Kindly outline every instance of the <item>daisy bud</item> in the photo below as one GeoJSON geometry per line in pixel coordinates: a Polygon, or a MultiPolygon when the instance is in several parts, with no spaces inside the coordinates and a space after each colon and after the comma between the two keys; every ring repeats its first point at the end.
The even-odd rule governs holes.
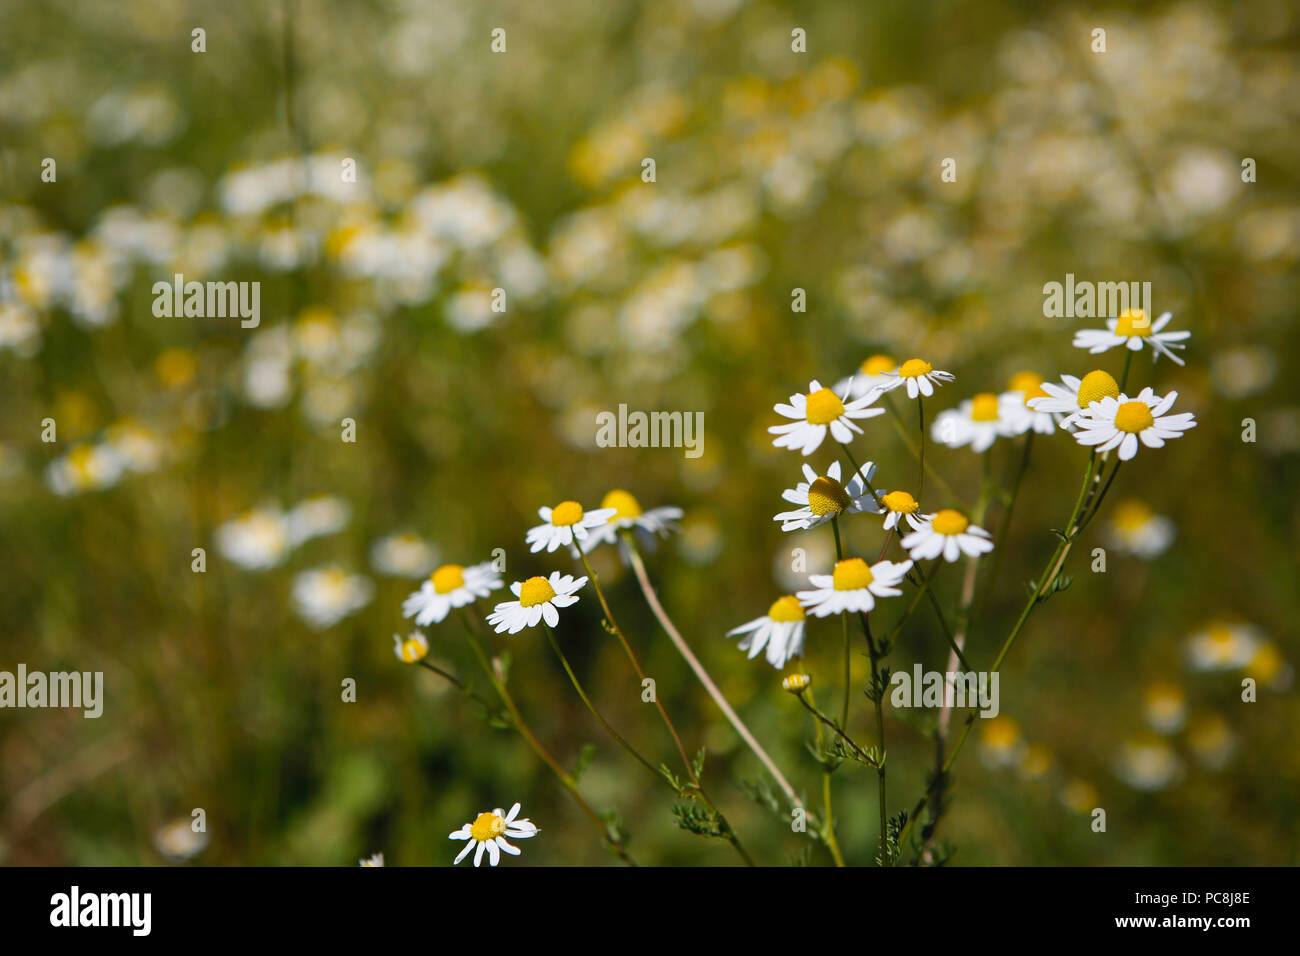
{"type": "Polygon", "coordinates": [[[808,688],[811,683],[811,679],[809,675],[804,673],[795,673],[787,676],[782,680],[782,685],[785,690],[795,694],[799,694],[808,688]]]}

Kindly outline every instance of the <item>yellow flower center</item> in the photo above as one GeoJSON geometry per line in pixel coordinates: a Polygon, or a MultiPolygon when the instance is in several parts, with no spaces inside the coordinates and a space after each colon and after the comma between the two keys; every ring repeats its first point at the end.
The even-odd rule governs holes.
{"type": "Polygon", "coordinates": [[[489,812],[484,812],[477,817],[471,827],[471,839],[480,842],[485,842],[493,840],[504,833],[506,828],[505,820],[497,814],[489,812]]]}
{"type": "Polygon", "coordinates": [[[933,530],[940,535],[951,536],[963,533],[969,526],[969,520],[958,511],[950,509],[943,509],[936,514],[931,523],[933,530]]]}
{"type": "Polygon", "coordinates": [[[807,395],[806,406],[806,420],[810,423],[816,425],[826,425],[842,416],[845,411],[844,405],[838,396],[829,388],[823,388],[807,395]]]}
{"type": "Polygon", "coordinates": [[[1226,649],[1235,644],[1236,636],[1232,629],[1223,625],[1217,625],[1210,629],[1207,636],[1210,643],[1218,649],[1226,649]]]}
{"type": "Polygon", "coordinates": [[[808,489],[809,507],[813,514],[818,516],[831,515],[838,515],[850,506],[851,501],[841,485],[836,480],[823,476],[816,479],[808,489]]]}
{"type": "Polygon", "coordinates": [[[1106,397],[1117,398],[1120,393],[1117,381],[1108,373],[1103,370],[1094,370],[1086,375],[1081,381],[1077,397],[1078,404],[1081,409],[1086,409],[1094,402],[1106,397]]]}
{"type": "Polygon", "coordinates": [[[783,679],[782,684],[783,688],[790,692],[797,693],[810,687],[811,679],[809,675],[801,673],[795,673],[787,676],[783,679]]]}
{"type": "Polygon", "coordinates": [[[977,395],[972,399],[971,416],[972,421],[995,421],[998,417],[998,397],[991,393],[982,393],[977,395]]]}
{"type": "Polygon", "coordinates": [[[412,638],[408,638],[402,645],[402,660],[407,663],[413,663],[419,661],[424,657],[426,650],[419,640],[412,638]]]}
{"type": "Polygon", "coordinates": [[[91,479],[91,465],[94,458],[94,452],[92,446],[83,445],[75,448],[68,454],[68,463],[80,480],[87,481],[91,479]]]}
{"type": "Polygon", "coordinates": [[[890,357],[885,355],[873,355],[866,359],[860,366],[860,370],[863,374],[876,376],[892,370],[897,367],[897,363],[890,357]]]}
{"type": "Polygon", "coordinates": [[[833,589],[842,591],[859,590],[867,588],[873,580],[872,572],[865,561],[860,558],[851,558],[836,562],[833,573],[833,589]]]}
{"type": "Polygon", "coordinates": [[[1133,499],[1127,499],[1117,504],[1112,515],[1112,521],[1118,527],[1126,531],[1135,531],[1145,526],[1153,516],[1151,509],[1143,503],[1133,499]]]}
{"type": "Polygon", "coordinates": [[[915,378],[932,372],[932,365],[924,360],[917,358],[913,358],[903,363],[899,370],[898,374],[902,377],[915,378]]]}
{"type": "Polygon", "coordinates": [[[1151,323],[1142,309],[1124,311],[1118,318],[1115,334],[1126,337],[1148,337],[1151,333],[1151,323]]]}
{"type": "Polygon", "coordinates": [[[533,576],[522,583],[520,593],[520,605],[526,608],[551,601],[557,595],[546,577],[533,576]]]}
{"type": "Polygon", "coordinates": [[[601,505],[602,509],[612,508],[616,509],[616,513],[611,520],[622,518],[635,518],[641,516],[643,512],[636,498],[628,492],[619,489],[615,489],[607,493],[602,500],[601,505]]]}
{"type": "Polygon", "coordinates": [[[582,520],[584,513],[582,506],[574,501],[564,501],[553,509],[551,523],[555,526],[569,526],[577,524],[582,520]]]}
{"type": "Polygon", "coordinates": [[[1115,425],[1119,430],[1130,433],[1137,433],[1149,428],[1155,423],[1149,407],[1145,402],[1137,401],[1132,401],[1121,404],[1116,414],[1115,425]]]}
{"type": "Polygon", "coordinates": [[[987,745],[994,749],[1000,750],[1011,746],[1017,742],[1020,736],[1018,726],[1011,718],[995,717],[982,722],[983,739],[987,745]]]}
{"type": "Polygon", "coordinates": [[[1023,392],[1025,396],[1026,407],[1030,399],[1047,396],[1046,392],[1042,387],[1044,379],[1036,373],[1028,371],[1022,371],[1011,378],[1009,384],[1009,390],[1023,392]]]}
{"type": "Polygon", "coordinates": [[[914,514],[919,508],[919,504],[909,493],[899,490],[881,496],[881,501],[889,511],[907,514],[914,514]]]}
{"type": "Polygon", "coordinates": [[[446,565],[437,569],[431,576],[435,592],[439,594],[446,594],[464,586],[464,567],[457,565],[446,565]]]}
{"type": "Polygon", "coordinates": [[[786,595],[777,599],[769,608],[768,617],[772,620],[778,622],[795,622],[805,619],[805,614],[796,597],[792,595],[786,595]]]}

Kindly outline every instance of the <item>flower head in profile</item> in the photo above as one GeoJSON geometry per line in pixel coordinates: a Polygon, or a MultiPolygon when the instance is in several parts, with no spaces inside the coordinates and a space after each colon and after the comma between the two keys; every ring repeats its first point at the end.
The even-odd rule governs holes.
{"type": "Polygon", "coordinates": [[[587,583],[588,577],[575,578],[558,572],[551,572],[549,577],[534,576],[524,581],[513,583],[510,589],[519,600],[498,603],[487,619],[487,623],[498,633],[507,632],[512,635],[526,628],[536,627],[543,619],[549,627],[557,627],[559,619],[558,609],[570,606],[579,600],[575,593],[587,583]]]}
{"type": "Polygon", "coordinates": [[[804,673],[793,673],[784,677],[782,681],[782,687],[787,691],[796,695],[800,694],[811,685],[811,675],[804,673]]]}
{"type": "Polygon", "coordinates": [[[738,643],[739,650],[748,651],[748,658],[753,659],[766,648],[765,658],[774,668],[781,669],[794,657],[802,655],[806,617],[797,597],[786,595],[777,599],[771,606],[766,614],[728,632],[728,636],[745,635],[738,643]]]}
{"type": "Polygon", "coordinates": [[[883,383],[886,373],[896,369],[899,365],[892,357],[876,353],[863,361],[857,372],[836,383],[834,389],[837,394],[846,394],[853,399],[867,397],[875,387],[883,383]]]}
{"type": "Polygon", "coordinates": [[[633,530],[643,543],[652,546],[657,536],[667,536],[678,528],[676,523],[683,515],[682,509],[674,506],[662,506],[644,510],[635,496],[623,489],[613,489],[602,498],[600,512],[613,511],[604,523],[587,530],[587,551],[602,544],[617,543],[620,531],[633,530]]]}
{"type": "Polygon", "coordinates": [[[1092,404],[1074,420],[1078,429],[1075,436],[1079,444],[1095,446],[1099,452],[1117,448],[1120,461],[1128,461],[1136,455],[1139,443],[1153,449],[1163,447],[1166,440],[1181,437],[1182,432],[1197,425],[1193,413],[1166,415],[1177,397],[1177,392],[1171,392],[1163,398],[1155,395],[1151,388],[1145,388],[1134,399],[1122,394],[1115,398],[1104,398],[1092,404]]]}
{"type": "Polygon", "coordinates": [[[533,554],[545,549],[549,554],[565,546],[573,547],[576,540],[585,540],[590,529],[602,526],[617,514],[617,509],[610,507],[587,511],[578,502],[569,500],[552,507],[541,507],[538,513],[544,523],[530,529],[526,534],[526,540],[533,554]]]}
{"type": "Polygon", "coordinates": [[[955,562],[963,554],[974,558],[993,549],[991,535],[983,528],[973,525],[965,515],[953,509],[943,509],[936,513],[924,527],[905,536],[901,542],[902,547],[909,552],[911,558],[918,561],[941,557],[949,563],[955,562]]]}
{"type": "Polygon", "coordinates": [[[1145,792],[1154,792],[1165,788],[1178,781],[1184,771],[1183,762],[1168,744],[1158,738],[1142,737],[1125,743],[1120,750],[1115,768],[1115,774],[1133,789],[1145,792]]]}
{"type": "Polygon", "coordinates": [[[441,566],[414,592],[403,601],[403,617],[415,617],[415,625],[423,627],[442,621],[452,609],[465,606],[501,587],[503,583],[492,562],[484,562],[467,567],[451,564],[441,566]]]}
{"type": "Polygon", "coordinates": [[[485,811],[479,814],[474,821],[449,834],[449,839],[467,841],[466,845],[456,857],[453,865],[460,862],[474,849],[474,866],[479,867],[485,851],[488,855],[490,866],[497,866],[502,852],[512,855],[520,855],[520,849],[509,843],[506,838],[517,839],[527,839],[537,835],[540,829],[526,818],[516,819],[521,807],[520,803],[515,803],[508,813],[499,808],[489,812],[485,811]]]}
{"type": "Polygon", "coordinates": [[[841,483],[841,465],[836,460],[829,467],[826,475],[820,476],[806,463],[801,467],[806,480],[783,492],[782,497],[789,502],[801,506],[796,510],[776,514],[773,520],[783,522],[782,531],[807,530],[821,525],[843,514],[868,513],[881,513],[881,508],[875,503],[868,485],[877,469],[873,462],[867,462],[845,485],[841,483]]]}
{"type": "Polygon", "coordinates": [[[1070,375],[1061,375],[1061,384],[1042,382],[1041,389],[1044,394],[1028,397],[1025,402],[1035,413],[1049,413],[1057,417],[1062,428],[1071,429],[1077,417],[1095,402],[1107,397],[1118,398],[1120,391],[1118,382],[1105,370],[1093,370],[1081,379],[1070,375]]]}
{"type": "Polygon", "coordinates": [[[289,554],[291,547],[286,519],[282,511],[274,507],[263,507],[249,510],[239,517],[230,520],[219,526],[216,533],[218,548],[227,559],[247,570],[265,570],[280,564],[289,554]]]}
{"type": "Polygon", "coordinates": [[[86,491],[105,489],[117,483],[125,471],[126,465],[121,455],[108,444],[82,444],[71,449],[67,454],[51,463],[46,470],[47,483],[57,495],[66,496],[86,491]]]}
{"type": "Polygon", "coordinates": [[[999,437],[1009,437],[1015,433],[1013,422],[1006,416],[1007,404],[992,393],[981,393],[961,403],[958,408],[945,410],[936,416],[931,427],[931,434],[934,440],[951,448],[957,448],[969,445],[974,452],[981,453],[987,451],[999,437]]]}
{"type": "Polygon", "coordinates": [[[1002,418],[1007,424],[1010,435],[1017,436],[1031,431],[1040,434],[1052,434],[1057,431],[1056,419],[1049,410],[1038,410],[1030,404],[1035,399],[1048,397],[1042,377],[1033,372],[1026,371],[1015,374],[1008,383],[1008,390],[999,396],[1002,418]]]}
{"type": "Polygon", "coordinates": [[[908,398],[929,397],[934,394],[936,388],[955,380],[955,375],[947,371],[935,370],[929,362],[919,358],[913,358],[904,362],[894,370],[882,373],[881,380],[873,389],[869,397],[873,400],[883,394],[905,385],[908,398]]]}
{"type": "Polygon", "coordinates": [[[918,501],[908,492],[896,489],[896,491],[880,494],[880,499],[885,509],[884,530],[888,531],[896,529],[904,518],[913,530],[921,530],[934,515],[920,513],[918,501]]]}
{"type": "Polygon", "coordinates": [[[1143,502],[1135,499],[1126,499],[1117,503],[1111,512],[1106,535],[1108,545],[1120,552],[1133,554],[1145,560],[1150,560],[1158,556],[1166,550],[1175,537],[1174,523],[1170,518],[1153,513],[1152,509],[1143,502]]]}
{"type": "Polygon", "coordinates": [[[813,379],[810,384],[808,393],[797,393],[791,396],[788,404],[779,403],[773,407],[777,413],[794,421],[769,427],[768,432],[777,436],[773,441],[774,447],[798,449],[806,456],[812,454],[822,443],[828,432],[835,441],[845,444],[851,442],[855,434],[864,434],[855,421],[883,414],[885,409],[869,407],[873,399],[869,397],[849,400],[847,388],[840,395],[813,379]]]}
{"type": "Polygon", "coordinates": [[[903,592],[897,587],[914,564],[911,560],[898,563],[883,560],[869,566],[862,558],[849,558],[836,562],[832,575],[809,575],[812,589],[798,592],[797,597],[807,612],[816,617],[823,617],[845,612],[869,612],[874,609],[877,598],[899,596],[903,592]]]}
{"type": "Polygon", "coordinates": [[[384,855],[381,851],[363,859],[358,861],[361,867],[384,867],[384,855]]]}
{"type": "Polygon", "coordinates": [[[1162,332],[1172,318],[1172,313],[1166,312],[1154,321],[1150,320],[1142,309],[1127,310],[1117,318],[1106,319],[1107,329],[1103,330],[1090,329],[1076,331],[1072,345],[1078,348],[1083,348],[1094,354],[1105,352],[1111,348],[1122,345],[1133,351],[1140,351],[1145,344],[1150,344],[1155,361],[1162,353],[1181,366],[1186,363],[1171,350],[1185,348],[1185,344],[1177,344],[1190,337],[1191,331],[1162,332]]]}
{"type": "Polygon", "coordinates": [[[405,638],[394,634],[394,653],[399,660],[405,663],[418,663],[428,654],[429,646],[426,636],[419,631],[415,631],[405,638]]]}

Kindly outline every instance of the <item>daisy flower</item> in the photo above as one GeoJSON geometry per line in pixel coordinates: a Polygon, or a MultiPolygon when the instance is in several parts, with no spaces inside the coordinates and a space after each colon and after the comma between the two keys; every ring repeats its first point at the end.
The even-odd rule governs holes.
{"type": "Polygon", "coordinates": [[[1107,532],[1107,543],[1117,551],[1130,553],[1147,560],[1153,559],[1165,551],[1175,536],[1174,522],[1167,517],[1154,514],[1146,504],[1134,499],[1126,499],[1117,503],[1112,510],[1107,532]]]}
{"type": "Polygon", "coordinates": [[[903,517],[914,530],[920,530],[933,518],[934,514],[923,514],[919,512],[919,504],[911,494],[905,491],[898,491],[880,494],[880,499],[885,508],[886,515],[883,525],[885,531],[894,530],[899,524],[903,517]]]}
{"type": "Polygon", "coordinates": [[[963,553],[971,557],[976,557],[993,549],[991,535],[985,529],[971,524],[966,516],[952,509],[943,509],[936,513],[924,527],[913,532],[902,539],[901,546],[908,551],[911,558],[918,561],[942,556],[949,563],[956,561],[963,553]]]}
{"type": "Polygon", "coordinates": [[[1172,313],[1166,312],[1153,322],[1146,317],[1144,310],[1127,310],[1119,317],[1106,320],[1107,330],[1082,329],[1075,333],[1073,343],[1075,347],[1088,349],[1093,354],[1105,352],[1111,348],[1122,345],[1133,351],[1140,351],[1145,343],[1149,343],[1153,352],[1153,361],[1163,354],[1180,365],[1186,364],[1170,350],[1186,348],[1179,342],[1190,337],[1191,331],[1165,332],[1160,331],[1171,321],[1172,313]]]}
{"type": "Polygon", "coordinates": [[[384,856],[382,852],[374,854],[367,858],[358,861],[361,867],[384,867],[384,856]]]}
{"type": "Polygon", "coordinates": [[[1294,670],[1283,657],[1277,646],[1270,642],[1265,641],[1258,644],[1258,648],[1246,666],[1246,674],[1256,679],[1265,686],[1273,690],[1284,690],[1289,687],[1294,676],[1294,670]]]}
{"type": "Polygon", "coordinates": [[[533,554],[544,549],[550,554],[563,546],[574,546],[575,538],[581,540],[587,537],[588,529],[602,526],[617,514],[617,508],[601,508],[587,513],[577,501],[563,501],[554,508],[542,507],[538,512],[544,523],[529,530],[525,537],[533,554]]]}
{"type": "Polygon", "coordinates": [[[394,634],[394,652],[398,659],[405,663],[416,663],[420,661],[427,655],[429,647],[427,639],[420,631],[414,631],[406,639],[394,634]]]}
{"type": "Polygon", "coordinates": [[[298,614],[314,629],[322,630],[332,626],[369,603],[374,594],[374,585],[368,578],[349,574],[337,566],[328,566],[301,572],[295,576],[292,588],[292,597],[298,614]]]}
{"type": "Polygon", "coordinates": [[[933,396],[936,387],[955,380],[955,375],[946,371],[934,370],[931,364],[919,358],[913,358],[901,364],[897,369],[883,373],[880,381],[874,388],[869,397],[873,400],[883,394],[906,384],[908,399],[933,396]]]}
{"type": "Polygon", "coordinates": [[[218,548],[227,559],[244,568],[252,570],[265,570],[280,564],[288,554],[291,548],[287,523],[283,513],[277,508],[251,509],[239,517],[223,523],[215,532],[218,548]]]}
{"type": "Polygon", "coordinates": [[[494,627],[496,633],[507,632],[512,635],[524,629],[535,627],[543,618],[548,626],[555,627],[559,621],[558,609],[575,604],[579,600],[575,593],[587,583],[588,577],[575,578],[558,572],[551,572],[549,578],[534,576],[522,582],[513,583],[510,589],[520,600],[498,603],[487,619],[487,623],[494,627]]]}
{"type": "Polygon", "coordinates": [[[1233,670],[1245,667],[1255,658],[1259,644],[1258,634],[1254,628],[1247,626],[1217,623],[1193,635],[1188,641],[1188,656],[1193,669],[1199,671],[1233,670]]]}
{"type": "Polygon", "coordinates": [[[774,668],[781,669],[794,657],[802,656],[806,615],[797,598],[791,594],[779,598],[771,605],[767,614],[727,632],[727,636],[746,635],[738,644],[739,649],[748,652],[748,658],[752,660],[766,648],[766,659],[774,668]]]}
{"type": "Polygon", "coordinates": [[[527,819],[515,819],[522,805],[515,803],[508,813],[499,808],[489,812],[483,812],[472,822],[449,834],[449,839],[469,841],[454,860],[453,866],[466,857],[471,849],[475,849],[474,866],[479,867],[485,849],[488,854],[490,865],[495,867],[499,861],[501,851],[513,855],[520,855],[520,849],[510,844],[505,838],[522,839],[534,837],[540,829],[527,819]]]}
{"type": "Polygon", "coordinates": [[[823,524],[845,513],[880,513],[881,509],[875,502],[868,487],[876,469],[874,463],[868,462],[845,484],[841,483],[841,464],[837,461],[831,464],[826,476],[820,476],[806,463],[801,467],[806,481],[798,483],[795,488],[783,491],[782,498],[801,507],[796,510],[776,514],[773,520],[783,522],[782,531],[807,530],[823,524]]]}
{"type": "Polygon", "coordinates": [[[637,499],[627,491],[615,489],[605,495],[601,503],[601,510],[613,512],[605,523],[590,529],[587,533],[588,551],[597,546],[617,542],[620,530],[635,529],[635,533],[647,543],[652,545],[657,535],[666,536],[678,528],[675,522],[683,516],[683,509],[672,506],[662,506],[643,511],[637,499]]]}
{"type": "Polygon", "coordinates": [[[878,385],[882,384],[886,373],[896,369],[898,364],[894,359],[886,355],[877,354],[869,357],[861,364],[857,372],[836,383],[834,389],[837,394],[846,394],[852,398],[864,398],[878,385]]]}
{"type": "Polygon", "coordinates": [[[1075,437],[1080,444],[1097,446],[1098,451],[1108,451],[1117,447],[1120,461],[1130,460],[1136,455],[1139,442],[1150,448],[1162,448],[1166,440],[1179,437],[1183,431],[1197,426],[1193,413],[1166,415],[1177,397],[1177,392],[1171,392],[1163,398],[1157,397],[1149,386],[1132,399],[1122,393],[1116,398],[1106,397],[1091,405],[1076,419],[1077,430],[1075,437]]]}
{"type": "Polygon", "coordinates": [[[1105,370],[1093,370],[1082,379],[1069,375],[1061,375],[1061,385],[1047,382],[1041,383],[1041,389],[1046,395],[1026,398],[1026,404],[1034,411],[1040,413],[1050,413],[1057,416],[1062,428],[1072,428],[1077,417],[1093,403],[1107,397],[1118,398],[1120,391],[1117,381],[1105,370]]]}
{"type": "Polygon", "coordinates": [[[46,480],[52,490],[60,496],[67,496],[89,490],[98,490],[110,487],[118,482],[125,469],[125,463],[117,451],[107,445],[79,445],[49,465],[46,472],[46,480]]]}
{"type": "Polygon", "coordinates": [[[1182,729],[1186,718],[1187,708],[1186,696],[1180,686],[1170,683],[1157,683],[1148,687],[1144,696],[1144,714],[1148,724],[1160,734],[1173,734],[1182,729]]]}
{"type": "Polygon", "coordinates": [[[980,754],[982,762],[987,766],[994,769],[1014,766],[1021,761],[1027,746],[1016,721],[1009,717],[1001,715],[981,721],[981,739],[980,754]]]}
{"type": "Polygon", "coordinates": [[[1228,763],[1236,748],[1235,738],[1223,717],[1215,712],[1198,716],[1189,725],[1187,733],[1187,742],[1197,760],[1205,766],[1213,770],[1221,769],[1228,763]]]}
{"type": "Polygon", "coordinates": [[[793,673],[783,678],[782,683],[783,689],[794,694],[798,694],[807,689],[811,683],[811,676],[805,673],[793,673]]]}
{"type": "Polygon", "coordinates": [[[1008,382],[1008,390],[1000,395],[1001,417],[1008,425],[1011,436],[1016,436],[1032,431],[1039,434],[1053,434],[1057,429],[1056,420],[1049,410],[1038,411],[1030,404],[1032,400],[1047,397],[1043,378],[1035,373],[1026,371],[1018,373],[1008,382]]]}
{"type": "Polygon", "coordinates": [[[864,433],[854,420],[873,417],[884,413],[884,408],[870,408],[873,399],[869,397],[849,400],[847,388],[842,397],[813,379],[807,394],[797,393],[791,396],[789,404],[778,403],[773,410],[794,422],[768,427],[769,433],[779,436],[773,441],[774,447],[800,449],[805,456],[809,455],[821,445],[828,431],[835,440],[843,444],[851,442],[855,434],[864,433]]]}
{"type": "Polygon", "coordinates": [[[467,567],[456,565],[443,565],[436,570],[418,591],[412,593],[402,602],[403,617],[415,617],[415,623],[422,627],[442,621],[453,608],[463,607],[501,587],[503,582],[491,561],[467,567]]]}
{"type": "Polygon", "coordinates": [[[869,612],[874,608],[877,597],[899,596],[903,593],[897,587],[914,564],[911,560],[897,563],[883,560],[870,567],[862,558],[850,558],[836,562],[832,575],[810,575],[809,580],[814,589],[798,592],[797,596],[804,608],[815,617],[823,617],[845,612],[869,612]]]}
{"type": "Polygon", "coordinates": [[[1184,771],[1182,761],[1168,745],[1159,739],[1143,740],[1127,742],[1121,751],[1115,771],[1117,776],[1135,790],[1150,792],[1164,789],[1179,779],[1184,771]]]}
{"type": "Polygon", "coordinates": [[[990,393],[982,393],[962,402],[958,408],[945,410],[937,415],[931,426],[931,434],[934,440],[951,448],[958,448],[969,444],[976,453],[987,451],[999,437],[1008,437],[1014,433],[1012,423],[1003,416],[1004,406],[997,395],[990,393]]]}
{"type": "Polygon", "coordinates": [[[435,569],[438,555],[437,550],[418,535],[411,532],[400,532],[388,535],[374,542],[370,550],[371,564],[378,573],[388,576],[420,579],[435,569]]]}

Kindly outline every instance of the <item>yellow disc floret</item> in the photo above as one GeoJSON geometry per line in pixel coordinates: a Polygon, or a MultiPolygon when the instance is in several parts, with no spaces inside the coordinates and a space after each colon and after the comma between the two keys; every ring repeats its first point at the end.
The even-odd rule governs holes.
{"type": "Polygon", "coordinates": [[[479,815],[471,826],[471,839],[480,842],[488,842],[500,836],[505,832],[506,826],[505,820],[496,813],[484,812],[479,815]]]}
{"type": "Polygon", "coordinates": [[[943,509],[938,512],[932,520],[931,526],[936,533],[946,536],[958,535],[966,531],[969,526],[969,520],[958,511],[951,509],[943,509]]]}
{"type": "Polygon", "coordinates": [[[613,508],[617,510],[614,519],[626,518],[631,519],[641,516],[643,512],[636,498],[628,492],[620,489],[615,489],[607,493],[602,500],[601,509],[613,508]]]}
{"type": "Polygon", "coordinates": [[[932,372],[932,364],[916,357],[905,362],[900,366],[898,374],[902,377],[909,378],[915,378],[932,372]]]}
{"type": "Polygon", "coordinates": [[[897,367],[897,363],[890,356],[878,354],[869,357],[860,366],[861,373],[868,375],[877,376],[892,370],[897,367]]]}
{"type": "Polygon", "coordinates": [[[569,526],[577,524],[582,520],[584,513],[582,506],[574,501],[565,501],[553,508],[551,523],[555,526],[569,526]]]}
{"type": "Polygon", "coordinates": [[[805,614],[797,598],[792,595],[786,595],[777,599],[769,608],[768,617],[775,622],[787,623],[800,621],[805,619],[805,614]]]}
{"type": "Polygon", "coordinates": [[[919,504],[911,494],[901,490],[888,493],[881,496],[881,503],[890,511],[905,514],[912,514],[918,512],[919,504]]]}
{"type": "Polygon", "coordinates": [[[465,585],[463,573],[465,567],[458,565],[446,565],[439,568],[432,574],[430,579],[436,593],[441,594],[449,593],[465,585]]]}
{"type": "Polygon", "coordinates": [[[858,558],[851,558],[836,562],[833,573],[833,586],[835,590],[844,591],[866,589],[874,579],[871,571],[865,560],[858,558]]]}
{"type": "Polygon", "coordinates": [[[787,676],[783,679],[782,684],[783,688],[788,691],[796,694],[805,690],[810,686],[811,680],[809,675],[801,673],[795,673],[787,676]]]}
{"type": "Polygon", "coordinates": [[[550,601],[556,597],[556,593],[547,578],[535,576],[528,579],[522,583],[519,597],[521,606],[526,608],[545,603],[550,601]]]}
{"type": "Polygon", "coordinates": [[[1093,403],[1105,397],[1117,398],[1120,393],[1118,384],[1112,376],[1103,370],[1094,370],[1086,375],[1081,381],[1077,397],[1078,406],[1082,409],[1086,409],[1093,403]]]}
{"type": "Polygon", "coordinates": [[[998,397],[991,393],[981,393],[973,397],[971,408],[971,420],[980,422],[996,421],[998,417],[998,397]]]}
{"type": "Polygon", "coordinates": [[[851,500],[839,482],[825,476],[817,478],[810,486],[808,493],[810,511],[816,516],[839,515],[851,505],[851,500]]]}
{"type": "Polygon", "coordinates": [[[1115,331],[1116,335],[1127,337],[1148,337],[1151,333],[1151,322],[1142,309],[1127,310],[1118,317],[1115,331]]]}
{"type": "Polygon", "coordinates": [[[1046,397],[1047,393],[1042,387],[1044,379],[1036,373],[1029,371],[1022,371],[1011,378],[1008,386],[1010,391],[1016,391],[1024,393],[1026,405],[1032,398],[1046,397]]]}
{"type": "Polygon", "coordinates": [[[1146,525],[1153,517],[1153,511],[1144,503],[1134,499],[1126,499],[1116,504],[1112,514],[1112,521],[1115,526],[1125,531],[1137,531],[1146,525]]]}
{"type": "Polygon", "coordinates": [[[845,408],[840,398],[830,388],[823,388],[807,395],[806,406],[806,420],[810,423],[816,425],[826,425],[836,420],[844,414],[845,408]]]}
{"type": "Polygon", "coordinates": [[[1154,420],[1149,406],[1143,401],[1130,401],[1120,405],[1115,417],[1115,425],[1119,430],[1129,433],[1138,433],[1153,426],[1154,420]]]}

